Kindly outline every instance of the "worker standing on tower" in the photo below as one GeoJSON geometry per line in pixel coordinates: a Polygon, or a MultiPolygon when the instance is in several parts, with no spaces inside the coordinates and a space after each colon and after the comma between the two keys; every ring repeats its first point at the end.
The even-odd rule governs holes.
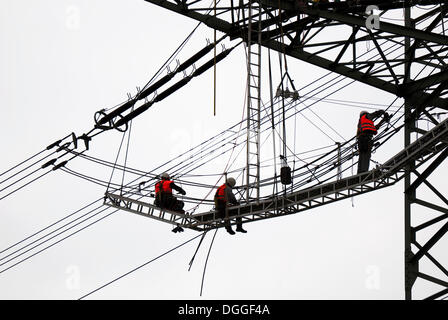
{"type": "MultiPolygon", "coordinates": [[[[229,213],[228,206],[233,205],[237,205],[239,204],[234,195],[232,191],[237,181],[233,178],[228,178],[225,184],[221,185],[217,190],[214,197],[215,207],[217,211],[220,218],[225,219],[225,227],[228,233],[234,236],[235,232],[232,229],[230,224],[229,217],[229,213]]],[[[242,222],[241,218],[236,218],[237,224],[236,232],[246,233],[247,231],[242,228],[242,222]]]]}
{"type": "Polygon", "coordinates": [[[154,204],[159,207],[165,209],[185,213],[183,209],[184,205],[184,202],[179,200],[173,195],[172,191],[173,189],[180,193],[180,194],[185,195],[186,193],[183,189],[175,184],[170,178],[169,174],[165,172],[161,176],[161,180],[155,186],[155,190],[156,194],[154,204]]]}
{"type": "Polygon", "coordinates": [[[376,126],[374,124],[374,120],[384,114],[384,120],[388,119],[389,115],[383,110],[379,110],[372,113],[368,113],[367,111],[361,111],[358,123],[357,132],[357,137],[359,157],[358,166],[358,174],[369,170],[370,161],[373,144],[373,136],[377,134],[377,129],[379,128],[380,124],[376,126]]]}

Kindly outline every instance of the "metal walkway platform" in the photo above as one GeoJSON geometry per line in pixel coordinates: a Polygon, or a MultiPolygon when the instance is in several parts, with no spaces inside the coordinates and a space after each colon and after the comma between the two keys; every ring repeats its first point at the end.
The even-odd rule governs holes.
{"type": "MultiPolygon", "coordinates": [[[[448,119],[446,119],[379,167],[368,172],[291,193],[281,197],[274,197],[229,208],[229,214],[231,218],[231,224],[236,224],[235,217],[241,217],[244,224],[245,223],[292,214],[369,192],[377,190],[393,185],[404,177],[406,166],[414,160],[417,168],[443,150],[448,147],[448,119]]],[[[154,205],[130,198],[106,192],[105,204],[117,208],[178,226],[199,231],[203,231],[224,226],[224,221],[218,217],[216,211],[211,211],[190,215],[160,209],[154,205]]]]}

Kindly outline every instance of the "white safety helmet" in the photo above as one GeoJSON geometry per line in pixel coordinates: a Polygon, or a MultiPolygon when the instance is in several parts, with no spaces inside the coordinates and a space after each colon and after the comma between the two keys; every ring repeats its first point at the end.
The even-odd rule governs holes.
{"type": "Polygon", "coordinates": [[[227,179],[226,182],[232,189],[236,184],[236,180],[233,178],[231,177],[227,179]]]}
{"type": "Polygon", "coordinates": [[[359,116],[361,117],[363,115],[368,113],[368,111],[364,110],[361,111],[359,116]]]}
{"type": "Polygon", "coordinates": [[[164,179],[170,179],[170,177],[168,173],[165,172],[161,174],[161,178],[164,179]]]}

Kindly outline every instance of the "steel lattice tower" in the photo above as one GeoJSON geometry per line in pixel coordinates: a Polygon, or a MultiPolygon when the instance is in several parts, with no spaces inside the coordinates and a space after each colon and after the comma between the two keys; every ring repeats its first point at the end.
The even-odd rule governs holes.
{"type": "MultiPolygon", "coordinates": [[[[260,45],[333,72],[405,99],[405,121],[404,154],[412,144],[412,134],[423,135],[428,131],[418,127],[418,121],[423,119],[436,127],[440,123],[432,114],[448,110],[448,69],[448,38],[444,33],[448,5],[439,0],[401,1],[367,0],[326,2],[312,5],[310,1],[278,0],[262,0],[253,3],[249,0],[222,0],[216,8],[217,15],[208,14],[206,8],[208,4],[200,0],[144,0],[150,3],[204,23],[209,27],[224,33],[232,39],[241,38],[250,46],[258,38],[260,45]],[[404,25],[382,21],[381,16],[392,10],[404,10],[404,25]],[[358,53],[357,46],[366,42],[374,48],[378,54],[376,58],[367,58],[358,53]],[[392,56],[381,43],[388,43],[401,46],[400,57],[392,56]],[[337,28],[339,39],[324,41],[318,36],[319,32],[330,33],[337,28]],[[251,11],[255,3],[259,9],[260,23],[254,31],[251,11]],[[432,69],[431,74],[415,72],[415,66],[425,66],[432,69]],[[379,25],[372,24],[373,9],[379,10],[379,25]],[[344,26],[345,33],[341,34],[340,26],[344,26]]],[[[414,284],[418,278],[440,285],[442,289],[430,295],[428,299],[437,299],[448,293],[448,271],[441,261],[430,253],[430,249],[443,238],[448,230],[448,202],[445,190],[439,190],[428,181],[429,177],[444,161],[448,155],[448,148],[444,147],[425,169],[421,169],[413,162],[408,162],[404,175],[404,206],[405,246],[404,250],[405,272],[405,299],[412,299],[414,284]],[[416,205],[431,209],[440,214],[434,218],[415,225],[413,212],[416,205]],[[417,191],[424,183],[446,206],[439,206],[418,197],[417,191]],[[431,237],[422,244],[418,240],[418,233],[440,222],[444,223],[431,237]],[[420,269],[419,262],[425,256],[444,277],[432,275],[420,269]]],[[[256,119],[252,119],[248,126],[256,126],[256,119]]]]}

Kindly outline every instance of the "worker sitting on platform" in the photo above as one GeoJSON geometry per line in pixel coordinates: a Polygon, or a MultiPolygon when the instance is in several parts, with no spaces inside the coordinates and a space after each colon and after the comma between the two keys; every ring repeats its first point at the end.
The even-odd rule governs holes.
{"type": "MultiPolygon", "coordinates": [[[[228,206],[235,205],[239,204],[234,195],[232,191],[237,181],[233,178],[228,178],[225,184],[221,185],[217,190],[214,197],[215,204],[215,208],[217,211],[220,218],[225,219],[225,227],[228,233],[234,236],[235,232],[232,229],[230,223],[228,206]]],[[[241,218],[236,218],[237,224],[236,232],[246,233],[247,231],[242,228],[242,222],[241,218]]]]}
{"type": "Polygon", "coordinates": [[[186,193],[183,189],[175,184],[170,178],[169,173],[162,173],[161,177],[161,181],[157,182],[155,186],[155,190],[156,194],[154,204],[159,207],[165,209],[182,213],[186,213],[183,209],[184,205],[184,202],[179,200],[173,195],[172,191],[173,189],[180,193],[180,194],[185,195],[186,193]]]}
{"type": "Polygon", "coordinates": [[[374,120],[384,114],[384,119],[388,119],[389,115],[383,110],[379,110],[372,113],[368,113],[367,111],[361,111],[357,129],[357,137],[359,157],[358,166],[358,174],[368,171],[370,162],[372,148],[373,146],[373,136],[377,134],[377,129],[379,128],[380,124],[376,126],[374,124],[374,120]]]}

